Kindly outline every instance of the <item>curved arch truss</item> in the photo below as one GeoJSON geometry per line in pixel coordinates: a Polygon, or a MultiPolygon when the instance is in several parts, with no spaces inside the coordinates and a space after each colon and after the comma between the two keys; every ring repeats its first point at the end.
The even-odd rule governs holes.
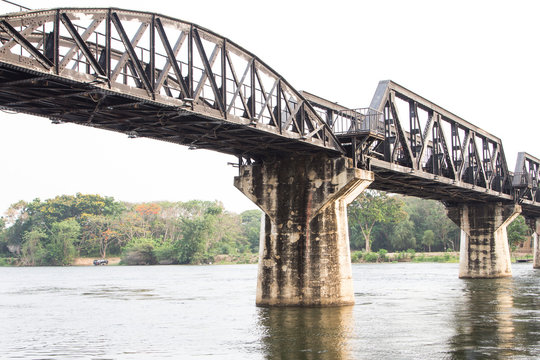
{"type": "Polygon", "coordinates": [[[127,133],[131,136],[149,137],[199,148],[205,148],[249,158],[265,157],[270,151],[278,153],[330,151],[337,154],[343,152],[341,146],[326,123],[320,118],[309,103],[277,73],[252,54],[227,39],[197,25],[157,14],[111,9],[54,9],[7,14],[0,17],[0,108],[49,117],[58,122],[73,122],[127,133]]]}

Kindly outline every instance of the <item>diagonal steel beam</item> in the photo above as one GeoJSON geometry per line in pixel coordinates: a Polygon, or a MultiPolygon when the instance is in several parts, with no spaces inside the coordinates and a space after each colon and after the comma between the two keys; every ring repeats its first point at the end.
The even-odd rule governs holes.
{"type": "Polygon", "coordinates": [[[193,28],[193,38],[198,49],[200,58],[203,62],[209,81],[210,79],[211,86],[213,90],[215,99],[219,107],[219,109],[224,116],[226,116],[226,114],[220,93],[218,88],[208,59],[200,38],[199,32],[197,28],[193,28]]]}
{"type": "Polygon", "coordinates": [[[260,86],[262,95],[264,99],[264,103],[261,107],[261,109],[257,117],[258,121],[261,117],[264,111],[265,107],[266,107],[269,113],[273,123],[276,124],[276,120],[270,107],[269,102],[276,87],[280,80],[279,78],[276,79],[267,97],[265,89],[260,77],[257,67],[254,67],[255,71],[256,77],[260,86]]]}
{"type": "Polygon", "coordinates": [[[422,139],[422,148],[420,152],[417,157],[417,164],[416,162],[417,169],[421,169],[421,164],[422,158],[428,146],[429,142],[427,139],[428,134],[432,132],[435,117],[440,115],[434,113],[433,111],[429,111],[428,114],[428,118],[426,126],[425,126],[423,134],[420,134],[422,139]]]}
{"type": "Polygon", "coordinates": [[[437,121],[438,130],[442,141],[442,145],[443,149],[447,162],[450,166],[454,180],[457,180],[456,176],[456,172],[452,157],[449,151],[447,143],[447,139],[440,121],[437,121]]]}
{"type": "Polygon", "coordinates": [[[25,38],[5,20],[0,20],[0,27],[7,33],[20,45],[27,51],[45,68],[49,71],[53,66],[55,64],[46,57],[37,49],[25,38]]]}
{"type": "Polygon", "coordinates": [[[252,115],[245,99],[242,93],[242,87],[245,80],[254,60],[252,57],[248,62],[241,79],[239,82],[236,74],[235,69],[229,55],[228,51],[226,51],[227,63],[228,61],[236,88],[236,89],[232,97],[231,101],[227,110],[227,113],[231,113],[230,112],[234,106],[235,101],[237,96],[240,96],[244,109],[248,114],[251,119],[252,115]]]}
{"type": "Polygon", "coordinates": [[[473,131],[471,130],[467,130],[466,133],[462,148],[461,149],[461,161],[462,161],[460,170],[459,175],[459,179],[461,182],[465,171],[467,167],[465,165],[465,158],[466,150],[468,155],[468,150],[471,139],[473,135],[473,131]]]}
{"type": "MultiPolygon", "coordinates": [[[[115,82],[121,71],[129,59],[129,55],[126,51],[121,55],[110,78],[111,82],[115,82]]],[[[136,47],[138,44],[149,25],[146,23],[141,23],[139,28],[133,37],[131,41],[132,47],[136,47]]],[[[111,15],[111,21],[112,19],[112,13],[111,15]]]]}
{"type": "Polygon", "coordinates": [[[102,76],[105,76],[105,72],[92,53],[88,47],[83,39],[73,25],[71,21],[65,13],[60,14],[60,19],[72,37],[75,42],[86,58],[94,70],[102,76]]]}
{"type": "MultiPolygon", "coordinates": [[[[198,82],[197,86],[195,90],[194,96],[195,102],[199,99],[201,92],[205,84],[208,77],[208,73],[205,69],[204,71],[203,69],[201,77],[198,82]]],[[[208,60],[210,68],[214,65],[215,62],[219,53],[220,48],[216,43],[210,57],[210,59],[208,60]]]]}
{"type": "MultiPolygon", "coordinates": [[[[19,32],[23,38],[31,37],[32,33],[39,27],[41,26],[40,22],[36,22],[29,25],[24,29],[19,32]]],[[[6,52],[11,50],[18,42],[14,39],[10,39],[10,40],[3,44],[4,45],[0,48],[0,52],[6,52]]],[[[37,47],[38,49],[42,44],[43,38],[41,37],[37,47]]]]}
{"type": "MultiPolygon", "coordinates": [[[[103,19],[95,19],[85,30],[82,35],[80,35],[81,39],[86,42],[89,38],[99,26],[102,23],[103,19]]],[[[71,60],[75,54],[77,48],[77,44],[73,44],[73,45],[68,51],[62,58],[62,60],[59,65],[59,71],[63,70],[71,60]]]]}
{"type": "MultiPolygon", "coordinates": [[[[399,116],[397,107],[395,103],[395,94],[392,90],[390,93],[390,98],[391,110],[393,114],[394,120],[394,125],[397,131],[397,134],[399,138],[399,141],[404,149],[409,162],[413,169],[415,165],[413,158],[411,149],[407,140],[403,129],[401,123],[399,116]]],[[[397,147],[394,148],[392,159],[394,157],[397,147]]]]}
{"type": "Polygon", "coordinates": [[[176,60],[176,56],[182,45],[186,37],[185,32],[182,32],[180,37],[175,45],[174,50],[171,46],[168,39],[161,21],[159,18],[156,18],[155,22],[157,30],[168,57],[167,62],[161,73],[155,88],[159,89],[169,71],[170,67],[172,67],[180,85],[181,90],[183,97],[189,97],[188,93],[188,89],[183,77],[179,66],[176,60]]]}
{"type": "Polygon", "coordinates": [[[153,87],[150,83],[140,62],[130,41],[125,31],[117,14],[112,12],[111,19],[117,30],[119,34],[129,56],[135,68],[137,73],[145,88],[148,94],[152,97],[154,97],[153,87]]]}

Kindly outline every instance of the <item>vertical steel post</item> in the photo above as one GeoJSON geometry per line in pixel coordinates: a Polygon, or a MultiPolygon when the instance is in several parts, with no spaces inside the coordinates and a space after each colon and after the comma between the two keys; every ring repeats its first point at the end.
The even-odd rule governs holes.
{"type": "Polygon", "coordinates": [[[251,103],[250,104],[248,99],[248,104],[250,113],[251,119],[255,119],[256,107],[256,92],[255,85],[256,81],[255,68],[255,58],[252,62],[250,72],[250,76],[251,96],[250,94],[251,99],[251,103]]]}
{"type": "Polygon", "coordinates": [[[106,24],[106,40],[105,38],[106,44],[105,53],[106,61],[105,68],[106,75],[109,80],[108,85],[110,89],[111,85],[111,80],[110,82],[111,76],[111,14],[112,10],[110,8],[107,13],[106,24]]]}
{"type": "Polygon", "coordinates": [[[150,46],[149,53],[150,51],[149,57],[150,55],[149,64],[150,68],[149,81],[151,86],[152,98],[155,99],[155,15],[152,15],[149,35],[150,37],[150,46]]]}
{"type": "Polygon", "coordinates": [[[193,25],[190,25],[189,35],[188,40],[188,85],[187,83],[188,91],[188,96],[189,98],[193,98],[193,25]]]}
{"type": "Polygon", "coordinates": [[[278,79],[277,92],[277,105],[276,103],[277,109],[277,115],[276,119],[278,123],[277,125],[279,130],[279,133],[282,134],[282,122],[282,99],[281,101],[282,93],[282,89],[281,78],[278,79]]]}
{"type": "Polygon", "coordinates": [[[53,58],[54,70],[55,74],[58,75],[59,73],[59,42],[60,20],[60,10],[56,10],[54,21],[54,27],[53,32],[54,40],[53,38],[54,50],[54,60],[53,58]]]}
{"type": "Polygon", "coordinates": [[[226,85],[227,83],[227,79],[226,72],[227,74],[226,59],[226,55],[227,41],[224,37],[222,44],[221,55],[221,93],[223,108],[223,115],[226,120],[227,116],[227,110],[228,106],[227,101],[227,89],[226,85]]]}

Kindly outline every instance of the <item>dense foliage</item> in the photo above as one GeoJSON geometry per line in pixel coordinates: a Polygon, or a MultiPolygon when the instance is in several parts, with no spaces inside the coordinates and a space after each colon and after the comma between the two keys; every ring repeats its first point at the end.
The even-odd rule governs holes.
{"type": "MultiPolygon", "coordinates": [[[[377,251],[384,249],[394,253],[411,249],[418,251],[459,251],[459,243],[460,229],[446,216],[446,210],[443,204],[436,201],[390,194],[368,190],[351,203],[348,207],[351,250],[377,251]]],[[[528,239],[530,232],[523,217],[519,216],[507,227],[509,243],[512,248],[528,239]]]]}
{"type": "Polygon", "coordinates": [[[109,256],[121,256],[125,264],[192,264],[213,262],[216,255],[226,254],[236,261],[250,261],[258,250],[260,212],[256,210],[247,211],[239,215],[225,211],[221,203],[195,200],[186,202],[167,202],[132,204],[116,202],[113,198],[78,194],[74,196],[65,195],[43,201],[37,199],[30,203],[19,202],[11,206],[0,224],[0,257],[14,257],[19,265],[69,265],[75,256],[102,258],[109,256]]]}
{"type": "MultiPolygon", "coordinates": [[[[0,264],[7,263],[32,266],[39,265],[68,265],[77,257],[105,258],[120,255],[124,264],[197,264],[221,261],[248,262],[253,261],[258,253],[261,212],[257,210],[250,210],[237,214],[226,211],[221,203],[196,200],[185,202],[164,202],[129,204],[116,201],[109,196],[75,194],[58,196],[44,201],[37,199],[29,203],[20,201],[10,206],[0,221],[0,264]]],[[[375,250],[377,259],[386,258],[386,252],[459,250],[459,229],[448,219],[444,206],[438,202],[394,195],[370,190],[365,192],[350,205],[348,210],[351,250],[366,250],[367,257],[375,250]]],[[[518,217],[508,228],[509,243],[514,247],[526,239],[531,232],[522,217],[518,217]]]]}

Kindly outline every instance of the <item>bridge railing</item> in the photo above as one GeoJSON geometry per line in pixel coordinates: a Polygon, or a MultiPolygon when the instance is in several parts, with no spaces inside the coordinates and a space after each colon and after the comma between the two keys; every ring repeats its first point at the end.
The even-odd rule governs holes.
{"type": "Polygon", "coordinates": [[[320,117],[325,120],[332,130],[335,135],[363,136],[362,135],[384,136],[384,122],[383,113],[373,108],[363,108],[351,109],[325,99],[307,92],[303,90],[302,94],[313,107],[320,117]]]}
{"type": "Polygon", "coordinates": [[[382,113],[372,108],[360,108],[358,109],[349,109],[338,111],[336,111],[332,120],[332,131],[337,135],[352,135],[365,134],[384,135],[384,121],[382,113]]]}

